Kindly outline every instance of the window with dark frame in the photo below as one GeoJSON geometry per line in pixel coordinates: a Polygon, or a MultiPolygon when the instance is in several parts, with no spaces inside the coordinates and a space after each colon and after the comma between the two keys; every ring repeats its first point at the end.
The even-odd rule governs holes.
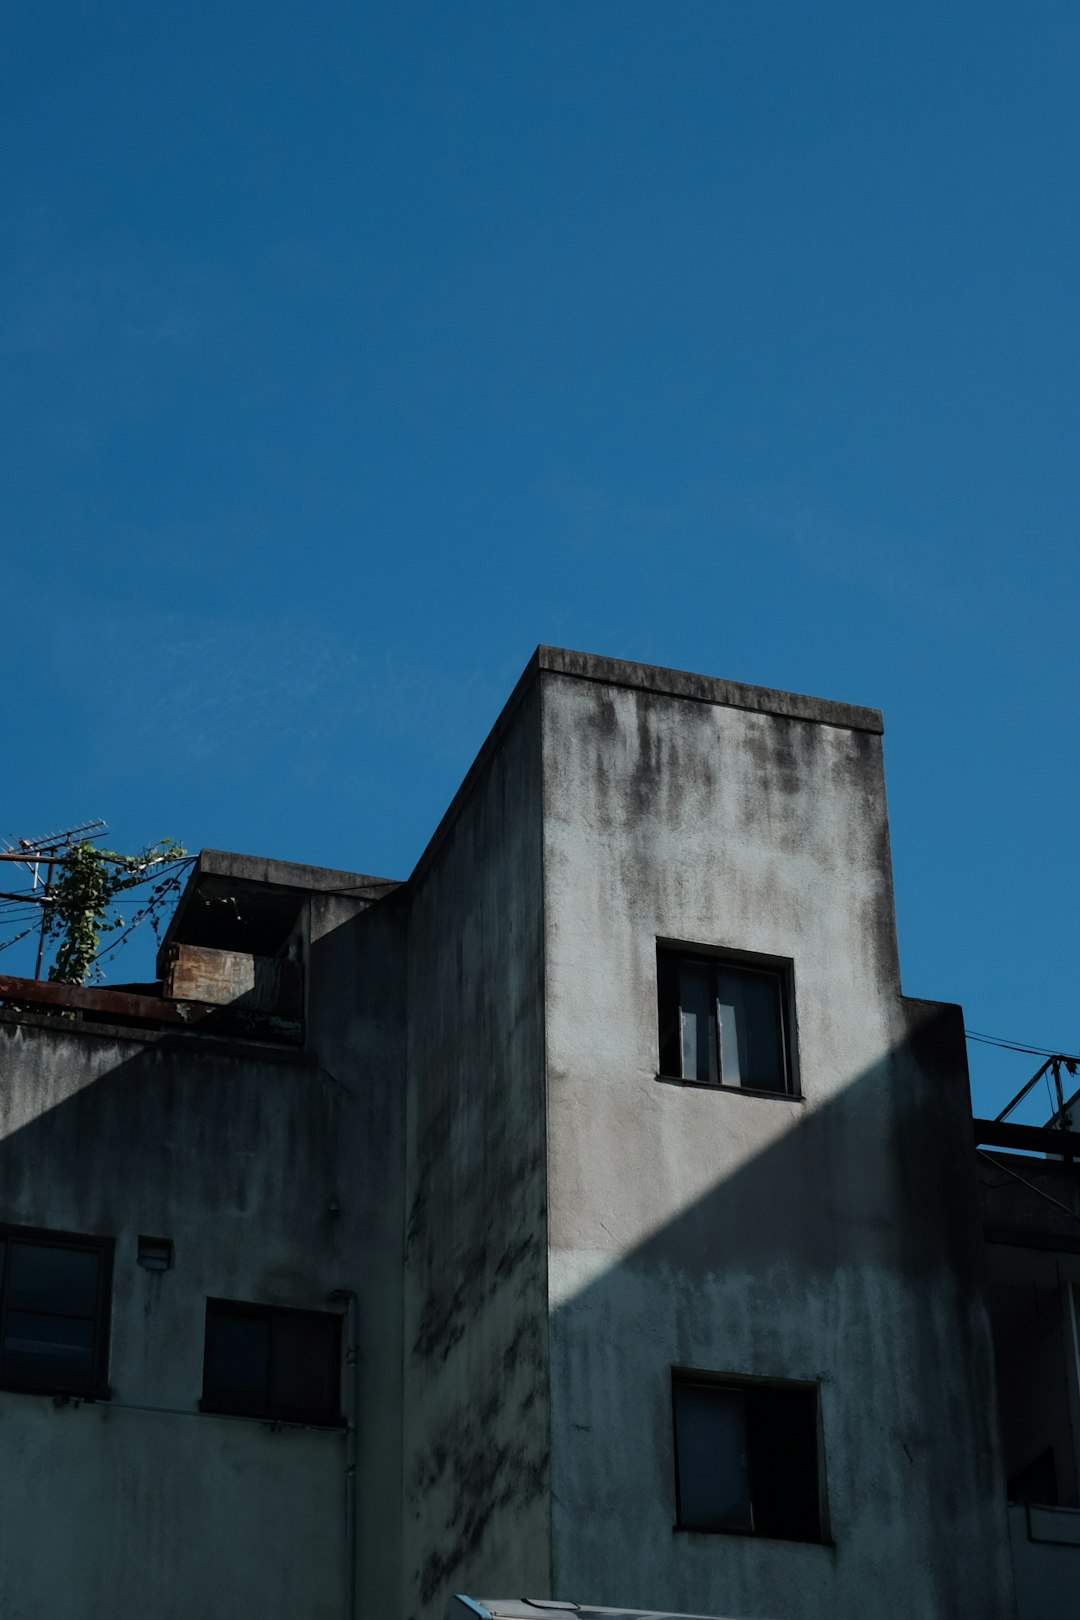
{"type": "Polygon", "coordinates": [[[202,1410],[294,1422],[333,1425],[341,1425],[341,1317],[335,1313],[305,1311],[212,1299],[207,1302],[203,1393],[200,1405],[202,1410]]]}
{"type": "Polygon", "coordinates": [[[787,1027],[788,973],[785,968],[661,946],[658,950],[659,1070],[661,1076],[704,1084],[789,1095],[795,1091],[787,1027]]]}
{"type": "Polygon", "coordinates": [[[676,1476],[676,1528],[691,1531],[750,1535],[778,1539],[817,1542],[823,1540],[819,1467],[817,1386],[719,1378],[688,1372],[672,1372],[672,1391],[676,1476]]]}
{"type": "Polygon", "coordinates": [[[0,1388],[105,1399],[112,1247],[110,1240],[20,1228],[0,1228],[0,1388]]]}

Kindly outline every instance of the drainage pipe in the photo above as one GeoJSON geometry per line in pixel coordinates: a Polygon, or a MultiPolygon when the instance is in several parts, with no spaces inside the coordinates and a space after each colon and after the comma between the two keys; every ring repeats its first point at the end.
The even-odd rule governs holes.
{"type": "Polygon", "coordinates": [[[359,1359],[357,1339],[357,1296],[354,1290],[340,1289],[333,1292],[331,1300],[345,1303],[344,1328],[344,1415],[346,1424],[345,1443],[344,1498],[345,1522],[343,1620],[356,1620],[358,1590],[357,1525],[357,1459],[358,1455],[359,1359]]]}

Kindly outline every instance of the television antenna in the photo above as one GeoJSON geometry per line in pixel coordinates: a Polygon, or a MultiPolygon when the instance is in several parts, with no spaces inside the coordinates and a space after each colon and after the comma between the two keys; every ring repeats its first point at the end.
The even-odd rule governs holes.
{"type": "Polygon", "coordinates": [[[48,919],[48,908],[52,899],[51,888],[54,867],[76,840],[97,841],[105,835],[109,827],[104,819],[97,818],[35,839],[16,838],[9,835],[4,838],[5,849],[0,850],[0,862],[12,862],[25,868],[32,878],[31,890],[20,893],[0,891],[0,899],[40,905],[41,921],[34,978],[40,979],[48,919]],[[42,865],[46,875],[41,876],[42,865]]]}

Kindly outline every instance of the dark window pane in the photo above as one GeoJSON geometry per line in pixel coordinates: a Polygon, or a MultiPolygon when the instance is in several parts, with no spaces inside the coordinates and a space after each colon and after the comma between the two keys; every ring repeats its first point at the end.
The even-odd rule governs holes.
{"type": "Polygon", "coordinates": [[[775,974],[719,965],[716,972],[717,998],[721,1035],[722,1083],[769,1091],[787,1090],[782,1033],[780,977],[775,974]]]}
{"type": "Polygon", "coordinates": [[[5,1313],[2,1352],[2,1369],[5,1380],[64,1390],[88,1390],[92,1384],[94,1368],[94,1322],[90,1320],[10,1310],[5,1313]]]}
{"type": "Polygon", "coordinates": [[[712,969],[707,965],[688,962],[679,965],[679,993],[682,1033],[681,1074],[683,1078],[715,1083],[719,1078],[717,1058],[716,1011],[712,969]]]}
{"type": "Polygon", "coordinates": [[[212,1409],[302,1421],[336,1422],[340,1415],[340,1317],[331,1314],[251,1309],[210,1301],[207,1308],[207,1334],[203,1402],[212,1409]]]}
{"type": "Polygon", "coordinates": [[[10,1268],[6,1291],[6,1303],[9,1308],[90,1317],[95,1315],[97,1304],[100,1254],[97,1250],[12,1241],[11,1245],[10,1268]]]}
{"type": "Polygon", "coordinates": [[[660,1075],[675,1077],[682,1076],[681,1039],[681,1022],[678,985],[678,968],[675,960],[669,953],[659,952],[658,957],[659,1070],[660,1075]]]}
{"type": "Polygon", "coordinates": [[[340,1332],[338,1319],[282,1315],[274,1319],[273,1332],[271,1399],[275,1411],[301,1413],[332,1418],[338,1416],[339,1386],[340,1332]]]}
{"type": "Polygon", "coordinates": [[[780,1539],[819,1541],[822,1533],[819,1475],[818,1399],[817,1386],[794,1386],[753,1381],[716,1385],[684,1377],[673,1380],[679,1525],[688,1530],[741,1532],[780,1539]]]}
{"type": "Polygon", "coordinates": [[[820,1539],[816,1389],[753,1386],[747,1389],[747,1432],[754,1511],[754,1528],[758,1534],[784,1539],[813,1540],[820,1539]]]}
{"type": "Polygon", "coordinates": [[[212,1309],[208,1310],[204,1399],[214,1403],[249,1410],[266,1410],[269,1398],[269,1364],[270,1326],[267,1317],[212,1309]]]}
{"type": "Polygon", "coordinates": [[[674,1385],[676,1454],[678,1471],[679,1524],[688,1529],[750,1531],[753,1527],[749,1482],[743,1392],[725,1387],[677,1381],[674,1385]]]}

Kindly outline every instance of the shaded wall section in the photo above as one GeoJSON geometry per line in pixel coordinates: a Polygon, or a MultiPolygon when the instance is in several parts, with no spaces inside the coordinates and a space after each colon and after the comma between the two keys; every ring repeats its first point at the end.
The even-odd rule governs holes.
{"type": "Polygon", "coordinates": [[[313,895],[310,904],[307,1040],[321,1068],[347,1096],[348,1132],[340,1148],[337,1202],[356,1244],[353,1259],[358,1365],[344,1368],[344,1376],[353,1378],[357,1405],[356,1540],[357,1612],[401,1612],[401,1453],[404,1158],[406,1074],[406,961],[409,914],[401,891],[368,908],[346,896],[313,895]]]}
{"type": "Polygon", "coordinates": [[[546,1194],[543,1089],[543,898],[538,691],[526,680],[461,791],[412,881],[409,960],[409,1052],[405,1296],[405,1614],[440,1617],[453,1590],[549,1590],[548,1416],[546,1378],[546,1194]]]}
{"type": "Polygon", "coordinates": [[[650,690],[624,669],[619,680],[543,678],[554,1588],[598,1603],[819,1620],[839,1614],[1006,1617],[1011,1599],[988,1330],[980,1289],[980,1239],[960,1013],[900,997],[880,739],[871,713],[824,705],[829,722],[800,713],[741,707],[709,695],[650,690]],[[675,1514],[670,1382],[671,1366],[820,1383],[826,1484],[825,1545],[672,1531],[675,1514]],[[791,962],[800,1097],[756,1097],[658,1080],[657,940],[762,954],[791,962]]]}
{"type": "Polygon", "coordinates": [[[6,1616],[76,1620],[128,1612],[132,1602],[163,1620],[223,1620],[239,1612],[338,1620],[344,1591],[344,1438],[339,1430],[280,1430],[256,1421],[200,1414],[206,1297],[213,1296],[330,1311],[332,1290],[357,1286],[358,1232],[339,1193],[353,1155],[350,1098],[328,1074],[294,1056],[234,1055],[181,1038],[152,1041],[29,1027],[0,1023],[0,1221],[98,1235],[115,1240],[108,1402],[58,1405],[48,1396],[0,1393],[6,1465],[0,1485],[0,1611],[6,1616]],[[172,1239],[175,1264],[163,1273],[146,1272],[136,1264],[139,1233],[172,1239]]]}
{"type": "Polygon", "coordinates": [[[128,1611],[132,1597],[161,1620],[224,1620],[238,1613],[341,1620],[350,1583],[346,1437],[342,1429],[301,1429],[199,1412],[207,1297],[346,1313],[342,1292],[354,1294],[358,1358],[342,1367],[344,1413],[356,1389],[358,1461],[352,1525],[360,1585],[391,1614],[400,1603],[401,1224],[403,1207],[405,912],[393,897],[374,906],[343,893],[310,900],[306,1048],[302,1051],[234,1040],[68,1026],[61,1020],[0,1020],[0,1222],[104,1236],[114,1241],[108,1402],[56,1404],[47,1396],[0,1392],[7,1469],[0,1484],[0,1613],[72,1620],[128,1611]],[[155,1273],[137,1266],[138,1235],[169,1238],[174,1248],[172,1269],[155,1273]]]}

